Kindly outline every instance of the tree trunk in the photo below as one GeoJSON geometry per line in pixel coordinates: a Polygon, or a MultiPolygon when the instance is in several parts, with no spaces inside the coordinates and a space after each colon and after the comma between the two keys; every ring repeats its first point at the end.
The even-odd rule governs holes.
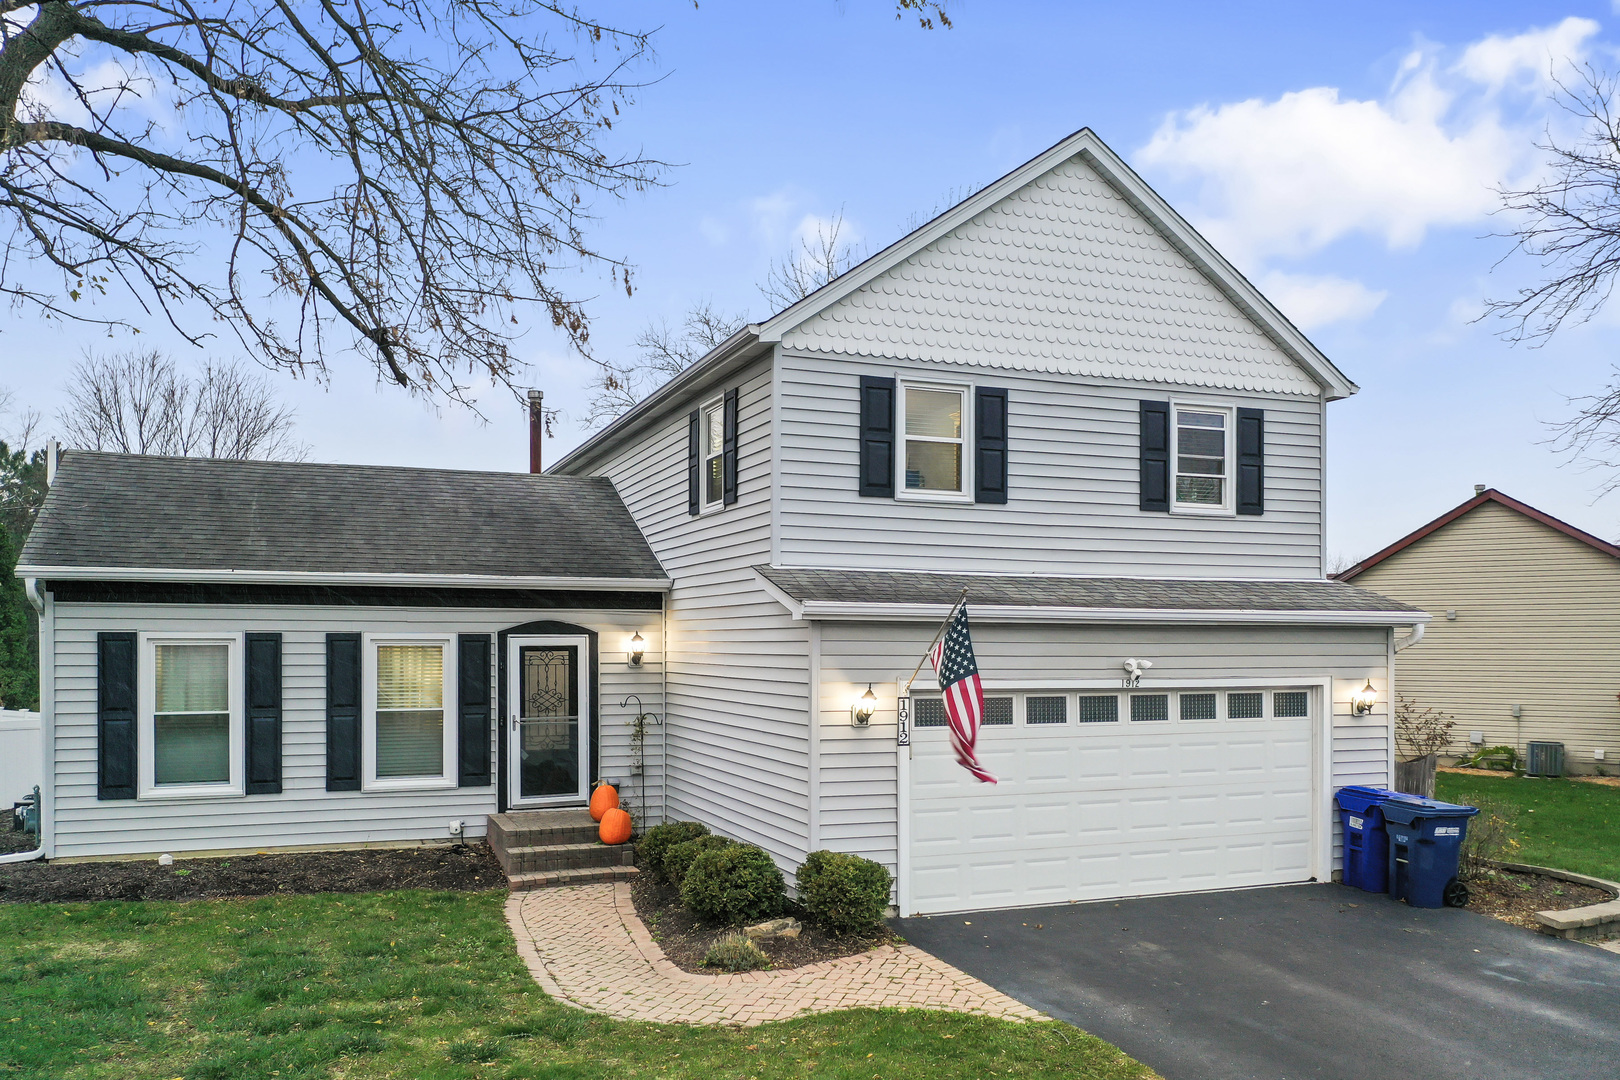
{"type": "Polygon", "coordinates": [[[1411,761],[1395,762],[1394,789],[1400,792],[1417,795],[1427,798],[1434,798],[1437,755],[1431,754],[1411,761]]]}

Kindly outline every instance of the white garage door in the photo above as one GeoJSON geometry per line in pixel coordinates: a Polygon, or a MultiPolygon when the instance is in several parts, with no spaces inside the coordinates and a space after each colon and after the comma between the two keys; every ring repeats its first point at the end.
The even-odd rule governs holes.
{"type": "Polygon", "coordinates": [[[987,723],[980,735],[980,758],[1001,782],[981,785],[953,761],[939,698],[914,698],[910,806],[910,909],[919,914],[1297,882],[1311,875],[1313,719],[1320,707],[1317,690],[1284,689],[987,693],[987,723]]]}

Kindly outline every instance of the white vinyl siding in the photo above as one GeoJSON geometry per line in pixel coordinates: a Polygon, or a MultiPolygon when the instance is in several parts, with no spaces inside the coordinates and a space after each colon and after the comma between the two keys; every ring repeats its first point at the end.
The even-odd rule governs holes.
{"type": "MultiPolygon", "coordinates": [[[[1002,506],[862,498],[857,495],[859,454],[858,377],[945,378],[949,371],[923,365],[778,351],[782,399],[779,564],[791,566],[899,569],[921,566],[942,571],[1232,578],[1319,578],[1321,573],[1322,485],[1321,402],[1313,398],[1244,398],[1236,403],[1266,410],[1265,513],[1259,516],[1143,513],[1139,508],[1139,401],[1164,396],[1164,388],[1064,379],[1024,372],[996,372],[996,384],[1008,390],[1008,503],[1002,506]]],[[[1178,404],[1199,405],[1195,394],[1177,394],[1178,404]]]]}
{"type": "MultiPolygon", "coordinates": [[[[1388,784],[1389,738],[1386,702],[1388,633],[1384,628],[1035,626],[976,622],[973,628],[975,650],[988,697],[1006,694],[1038,695],[1042,686],[1060,687],[1065,683],[1117,684],[1123,656],[1147,657],[1156,664],[1139,690],[1063,690],[1075,695],[1076,723],[1132,727],[1127,696],[1199,692],[1189,681],[1289,684],[1331,677],[1331,787],[1315,793],[1317,813],[1329,815],[1332,791],[1346,784],[1388,784]],[[1348,696],[1370,678],[1381,696],[1372,714],[1351,716],[1348,696]]],[[[911,671],[936,628],[920,624],[826,623],[821,631],[820,721],[820,828],[823,845],[873,858],[896,870],[898,865],[898,749],[895,742],[895,683],[911,671]],[[882,690],[870,727],[852,728],[846,704],[869,680],[882,690]]],[[[993,746],[1000,728],[981,728],[980,746],[993,746]]],[[[926,666],[915,687],[924,694],[932,688],[926,666]]],[[[1339,842],[1334,832],[1335,867],[1339,842]]]]}
{"type": "Polygon", "coordinates": [[[464,820],[468,839],[482,836],[496,798],[496,787],[398,791],[326,792],[326,633],[345,632],[382,635],[496,633],[518,624],[544,618],[574,623],[600,632],[600,774],[627,779],[621,796],[638,806],[661,801],[661,744],[656,727],[646,741],[646,773],[636,778],[629,769],[630,731],[636,704],[621,705],[633,693],[648,710],[661,715],[661,615],[656,611],[465,609],[56,603],[48,607],[55,657],[48,688],[55,694],[53,857],[120,856],[189,852],[411,844],[450,841],[449,822],[464,820]],[[96,799],[96,632],[127,629],[177,637],[215,637],[246,632],[279,632],[282,636],[283,712],[283,793],[146,802],[96,799]],[[647,660],[640,669],[627,665],[623,645],[637,631],[647,640],[647,660]]]}

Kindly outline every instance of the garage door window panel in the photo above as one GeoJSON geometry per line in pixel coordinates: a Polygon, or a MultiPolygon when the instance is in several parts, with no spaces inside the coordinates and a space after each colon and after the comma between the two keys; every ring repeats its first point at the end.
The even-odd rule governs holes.
{"type": "Polygon", "coordinates": [[[1119,721],[1119,700],[1117,695],[1081,695],[1078,699],[1077,717],[1079,722],[1084,724],[1099,723],[1114,723],[1119,721]]]}
{"type": "Polygon", "coordinates": [[[1169,704],[1169,696],[1165,694],[1138,694],[1131,696],[1130,713],[1132,722],[1149,722],[1166,721],[1170,719],[1169,704]]]}
{"type": "Polygon", "coordinates": [[[1273,717],[1278,718],[1307,718],[1309,714],[1309,693],[1305,691],[1279,691],[1273,694],[1273,717]]]}
{"type": "Polygon", "coordinates": [[[1218,695],[1214,693],[1184,693],[1179,695],[1179,718],[1183,721],[1217,720],[1217,709],[1218,695]]]}
{"type": "Polygon", "coordinates": [[[1249,719],[1260,719],[1264,717],[1264,709],[1265,693],[1260,691],[1227,693],[1227,715],[1230,720],[1249,719]]]}
{"type": "Polygon", "coordinates": [[[1067,712],[1068,698],[1064,696],[1043,696],[1026,696],[1025,703],[1025,722],[1029,725],[1050,725],[1067,723],[1067,712]]]}

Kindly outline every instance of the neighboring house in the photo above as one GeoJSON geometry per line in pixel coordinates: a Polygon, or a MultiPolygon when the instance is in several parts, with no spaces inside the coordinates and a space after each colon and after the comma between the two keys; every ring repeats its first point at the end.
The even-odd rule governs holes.
{"type": "Polygon", "coordinates": [[[1421,641],[1398,656],[1397,693],[1420,706],[1440,709],[1456,718],[1452,753],[1465,754],[1471,746],[1512,746],[1522,755],[1529,740],[1563,742],[1567,770],[1585,773],[1615,765],[1620,743],[1620,548],[1492,489],[1476,488],[1476,496],[1336,576],[1435,613],[1421,641]]]}
{"type": "MultiPolygon", "coordinates": [[[[662,816],[703,820],[719,832],[763,845],[788,870],[821,847],[868,855],[895,870],[897,903],[906,914],[1280,883],[1329,877],[1336,865],[1333,789],[1345,783],[1388,783],[1393,761],[1387,698],[1396,640],[1429,617],[1418,609],[1323,577],[1323,474],[1326,403],[1357,389],[1261,295],[1090,132],[1079,132],[772,319],[747,327],[538,477],[487,477],[488,489],[417,497],[416,484],[472,487],[477,474],[353,470],[379,493],[361,536],[343,533],[347,498],[329,512],[289,522],[272,503],[305,501],[323,466],[287,465],[281,497],[269,501],[261,518],[235,502],[185,512],[186,529],[161,540],[177,495],[147,522],[124,528],[119,517],[149,498],[137,477],[97,513],[69,498],[74,469],[149,467],[72,453],[41,514],[58,532],[99,529],[93,550],[62,563],[44,531],[31,540],[20,572],[41,580],[46,609],[48,735],[58,755],[59,852],[66,833],[77,853],[444,837],[446,820],[485,809],[579,802],[574,792],[527,801],[518,786],[451,788],[407,796],[361,790],[328,794],[321,733],[336,724],[323,710],[333,665],[320,662],[327,633],[497,635],[527,620],[567,623],[599,631],[600,665],[582,665],[579,710],[599,713],[600,751],[580,741],[580,776],[626,775],[630,691],[661,716],[664,758],[647,757],[644,824],[662,816]],[[97,800],[95,655],[98,635],[279,633],[302,662],[285,675],[283,794],[166,802],[133,781],[134,803],[97,800]],[[907,687],[940,623],[958,597],[968,597],[979,667],[988,688],[981,756],[997,785],[974,782],[953,760],[927,666],[907,687]],[[202,549],[218,568],[218,585],[108,584],[100,559],[197,563],[202,549]],[[306,606],[233,590],[235,562],[310,572],[306,606]],[[598,537],[565,513],[575,492],[618,496],[598,537]],[[477,589],[597,591],[461,609],[455,596],[477,589]],[[649,642],[646,667],[633,672],[617,660],[636,629],[649,642]],[[384,590],[427,587],[437,602],[383,600],[384,590]],[[1152,661],[1139,686],[1124,686],[1124,660],[1152,661]],[[222,550],[191,540],[205,516],[221,538],[222,550]],[[325,592],[347,573],[365,574],[352,597],[325,592]],[[126,536],[153,536],[151,554],[120,554],[126,536]],[[1351,696],[1371,684],[1376,704],[1358,712],[1351,696]],[[853,711],[870,687],[875,700],[868,723],[853,711]],[[388,535],[387,557],[372,565],[371,545],[388,535]]],[[[370,695],[357,703],[367,732],[381,723],[370,695]]],[[[150,725],[148,697],[129,710],[136,725],[150,725]]],[[[477,717],[459,724],[476,748],[477,717]]]]}

